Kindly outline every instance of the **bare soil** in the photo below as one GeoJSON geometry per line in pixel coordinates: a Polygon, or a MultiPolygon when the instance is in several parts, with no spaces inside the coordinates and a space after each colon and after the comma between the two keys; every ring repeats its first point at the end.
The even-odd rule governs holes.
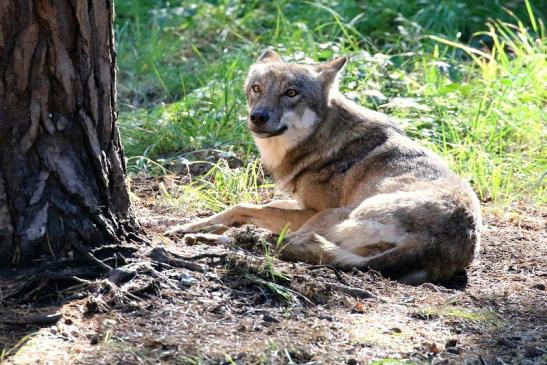
{"type": "Polygon", "coordinates": [[[110,307],[90,311],[90,298],[68,299],[58,302],[0,307],[0,359],[9,364],[397,364],[547,364],[547,260],[546,211],[524,205],[512,207],[511,213],[496,212],[485,206],[485,224],[480,255],[468,272],[443,285],[408,286],[386,279],[374,272],[340,272],[331,267],[285,262],[273,258],[263,241],[264,232],[249,226],[228,231],[230,242],[222,244],[200,240],[169,239],[161,234],[173,224],[192,219],[147,204],[138,208],[142,224],[152,239],[152,243],[196,265],[186,268],[169,269],[162,272],[168,280],[157,280],[152,288],[142,296],[110,307]],[[57,312],[59,318],[39,317],[43,323],[9,321],[4,318],[21,318],[57,312]],[[169,285],[174,279],[177,285],[169,285]]]}

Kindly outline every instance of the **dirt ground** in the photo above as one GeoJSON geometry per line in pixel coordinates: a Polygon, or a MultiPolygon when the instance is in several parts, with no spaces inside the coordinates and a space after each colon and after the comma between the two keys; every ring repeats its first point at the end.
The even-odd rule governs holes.
{"type": "Polygon", "coordinates": [[[273,258],[265,245],[260,243],[263,232],[249,227],[229,230],[230,241],[223,244],[180,239],[171,240],[161,235],[169,226],[190,219],[173,215],[159,208],[142,206],[137,209],[153,243],[196,265],[161,272],[178,283],[173,287],[160,279],[155,282],[154,295],[134,299],[106,310],[89,311],[89,299],[67,298],[62,305],[0,307],[0,361],[9,364],[417,364],[547,364],[547,259],[546,212],[524,206],[514,206],[511,213],[498,212],[485,206],[485,225],[480,256],[467,273],[442,286],[429,284],[413,287],[388,280],[373,272],[340,272],[330,267],[283,262],[273,258]],[[27,316],[56,313],[57,317],[41,324],[1,323],[9,313],[27,316]]]}

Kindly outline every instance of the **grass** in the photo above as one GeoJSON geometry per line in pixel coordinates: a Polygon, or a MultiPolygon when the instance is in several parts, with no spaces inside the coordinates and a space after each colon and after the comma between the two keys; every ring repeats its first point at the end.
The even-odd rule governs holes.
{"type": "Polygon", "coordinates": [[[196,213],[204,211],[218,212],[238,203],[243,202],[259,203],[272,197],[272,184],[263,182],[265,178],[259,160],[253,160],[241,168],[232,169],[225,160],[221,160],[217,163],[211,163],[211,168],[206,174],[188,182],[168,189],[162,186],[162,191],[155,203],[160,207],[184,207],[184,211],[188,213],[196,213]]]}
{"type": "Polygon", "coordinates": [[[367,107],[389,113],[398,119],[409,135],[441,154],[458,173],[470,181],[482,200],[505,206],[517,201],[525,201],[540,205],[547,203],[546,185],[547,151],[545,140],[545,108],[547,101],[547,46],[541,2],[520,1],[506,2],[494,0],[483,2],[447,0],[426,2],[397,0],[359,1],[237,1],[223,0],[203,2],[187,1],[118,0],[117,5],[116,33],[118,45],[120,125],[131,172],[169,173],[169,162],[192,150],[206,148],[227,150],[241,156],[248,166],[233,172],[220,164],[212,174],[161,198],[168,204],[216,211],[237,201],[257,201],[264,197],[265,185],[253,177],[260,169],[256,162],[257,152],[245,127],[246,111],[242,88],[246,70],[263,49],[272,45],[290,61],[323,61],[339,55],[352,56],[340,88],[346,95],[367,107]]]}
{"type": "Polygon", "coordinates": [[[406,360],[396,359],[383,359],[379,360],[373,360],[373,361],[368,364],[370,365],[409,365],[416,364],[415,362],[406,360]]]}
{"type": "Polygon", "coordinates": [[[462,320],[472,324],[485,325],[489,327],[500,327],[502,324],[500,319],[496,313],[490,309],[479,309],[475,310],[452,306],[442,306],[444,307],[426,308],[421,311],[423,315],[429,318],[443,317],[444,318],[450,318],[462,320]]]}

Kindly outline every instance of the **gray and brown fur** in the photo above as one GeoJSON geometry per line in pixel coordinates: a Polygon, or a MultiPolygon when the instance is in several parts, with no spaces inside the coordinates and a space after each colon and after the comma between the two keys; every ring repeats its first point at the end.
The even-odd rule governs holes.
{"type": "Polygon", "coordinates": [[[426,281],[442,281],[465,269],[472,261],[479,247],[481,223],[479,201],[469,185],[449,170],[439,156],[409,139],[387,115],[360,107],[340,94],[336,80],[347,59],[341,58],[323,64],[313,65],[284,63],[277,53],[267,50],[250,70],[245,86],[250,116],[248,124],[254,136],[265,166],[270,170],[279,186],[293,195],[295,200],[275,201],[266,205],[239,204],[221,213],[174,230],[189,232],[203,229],[216,224],[231,226],[251,223],[278,233],[289,223],[290,231],[281,254],[286,258],[314,263],[331,264],[345,268],[373,269],[405,282],[417,284],[426,281]]]}

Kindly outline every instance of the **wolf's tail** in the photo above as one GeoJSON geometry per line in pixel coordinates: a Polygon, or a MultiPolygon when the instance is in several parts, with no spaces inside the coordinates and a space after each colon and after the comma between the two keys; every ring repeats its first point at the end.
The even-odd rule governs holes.
{"type": "Polygon", "coordinates": [[[331,251],[335,265],[347,268],[355,267],[361,270],[373,270],[378,271],[387,277],[409,284],[416,285],[426,282],[438,282],[448,280],[457,272],[463,271],[473,260],[478,239],[472,239],[475,237],[453,237],[449,240],[442,240],[417,234],[410,236],[395,247],[373,256],[360,256],[338,247],[331,251]]]}
{"type": "MultiPolygon", "coordinates": [[[[436,272],[431,272],[433,262],[429,261],[427,266],[424,252],[417,247],[412,247],[415,245],[401,245],[370,257],[363,257],[358,269],[366,269],[378,271],[386,276],[408,284],[415,285],[430,281],[435,281],[440,279],[436,272]]],[[[445,271],[446,276],[453,274],[445,271]]]]}

